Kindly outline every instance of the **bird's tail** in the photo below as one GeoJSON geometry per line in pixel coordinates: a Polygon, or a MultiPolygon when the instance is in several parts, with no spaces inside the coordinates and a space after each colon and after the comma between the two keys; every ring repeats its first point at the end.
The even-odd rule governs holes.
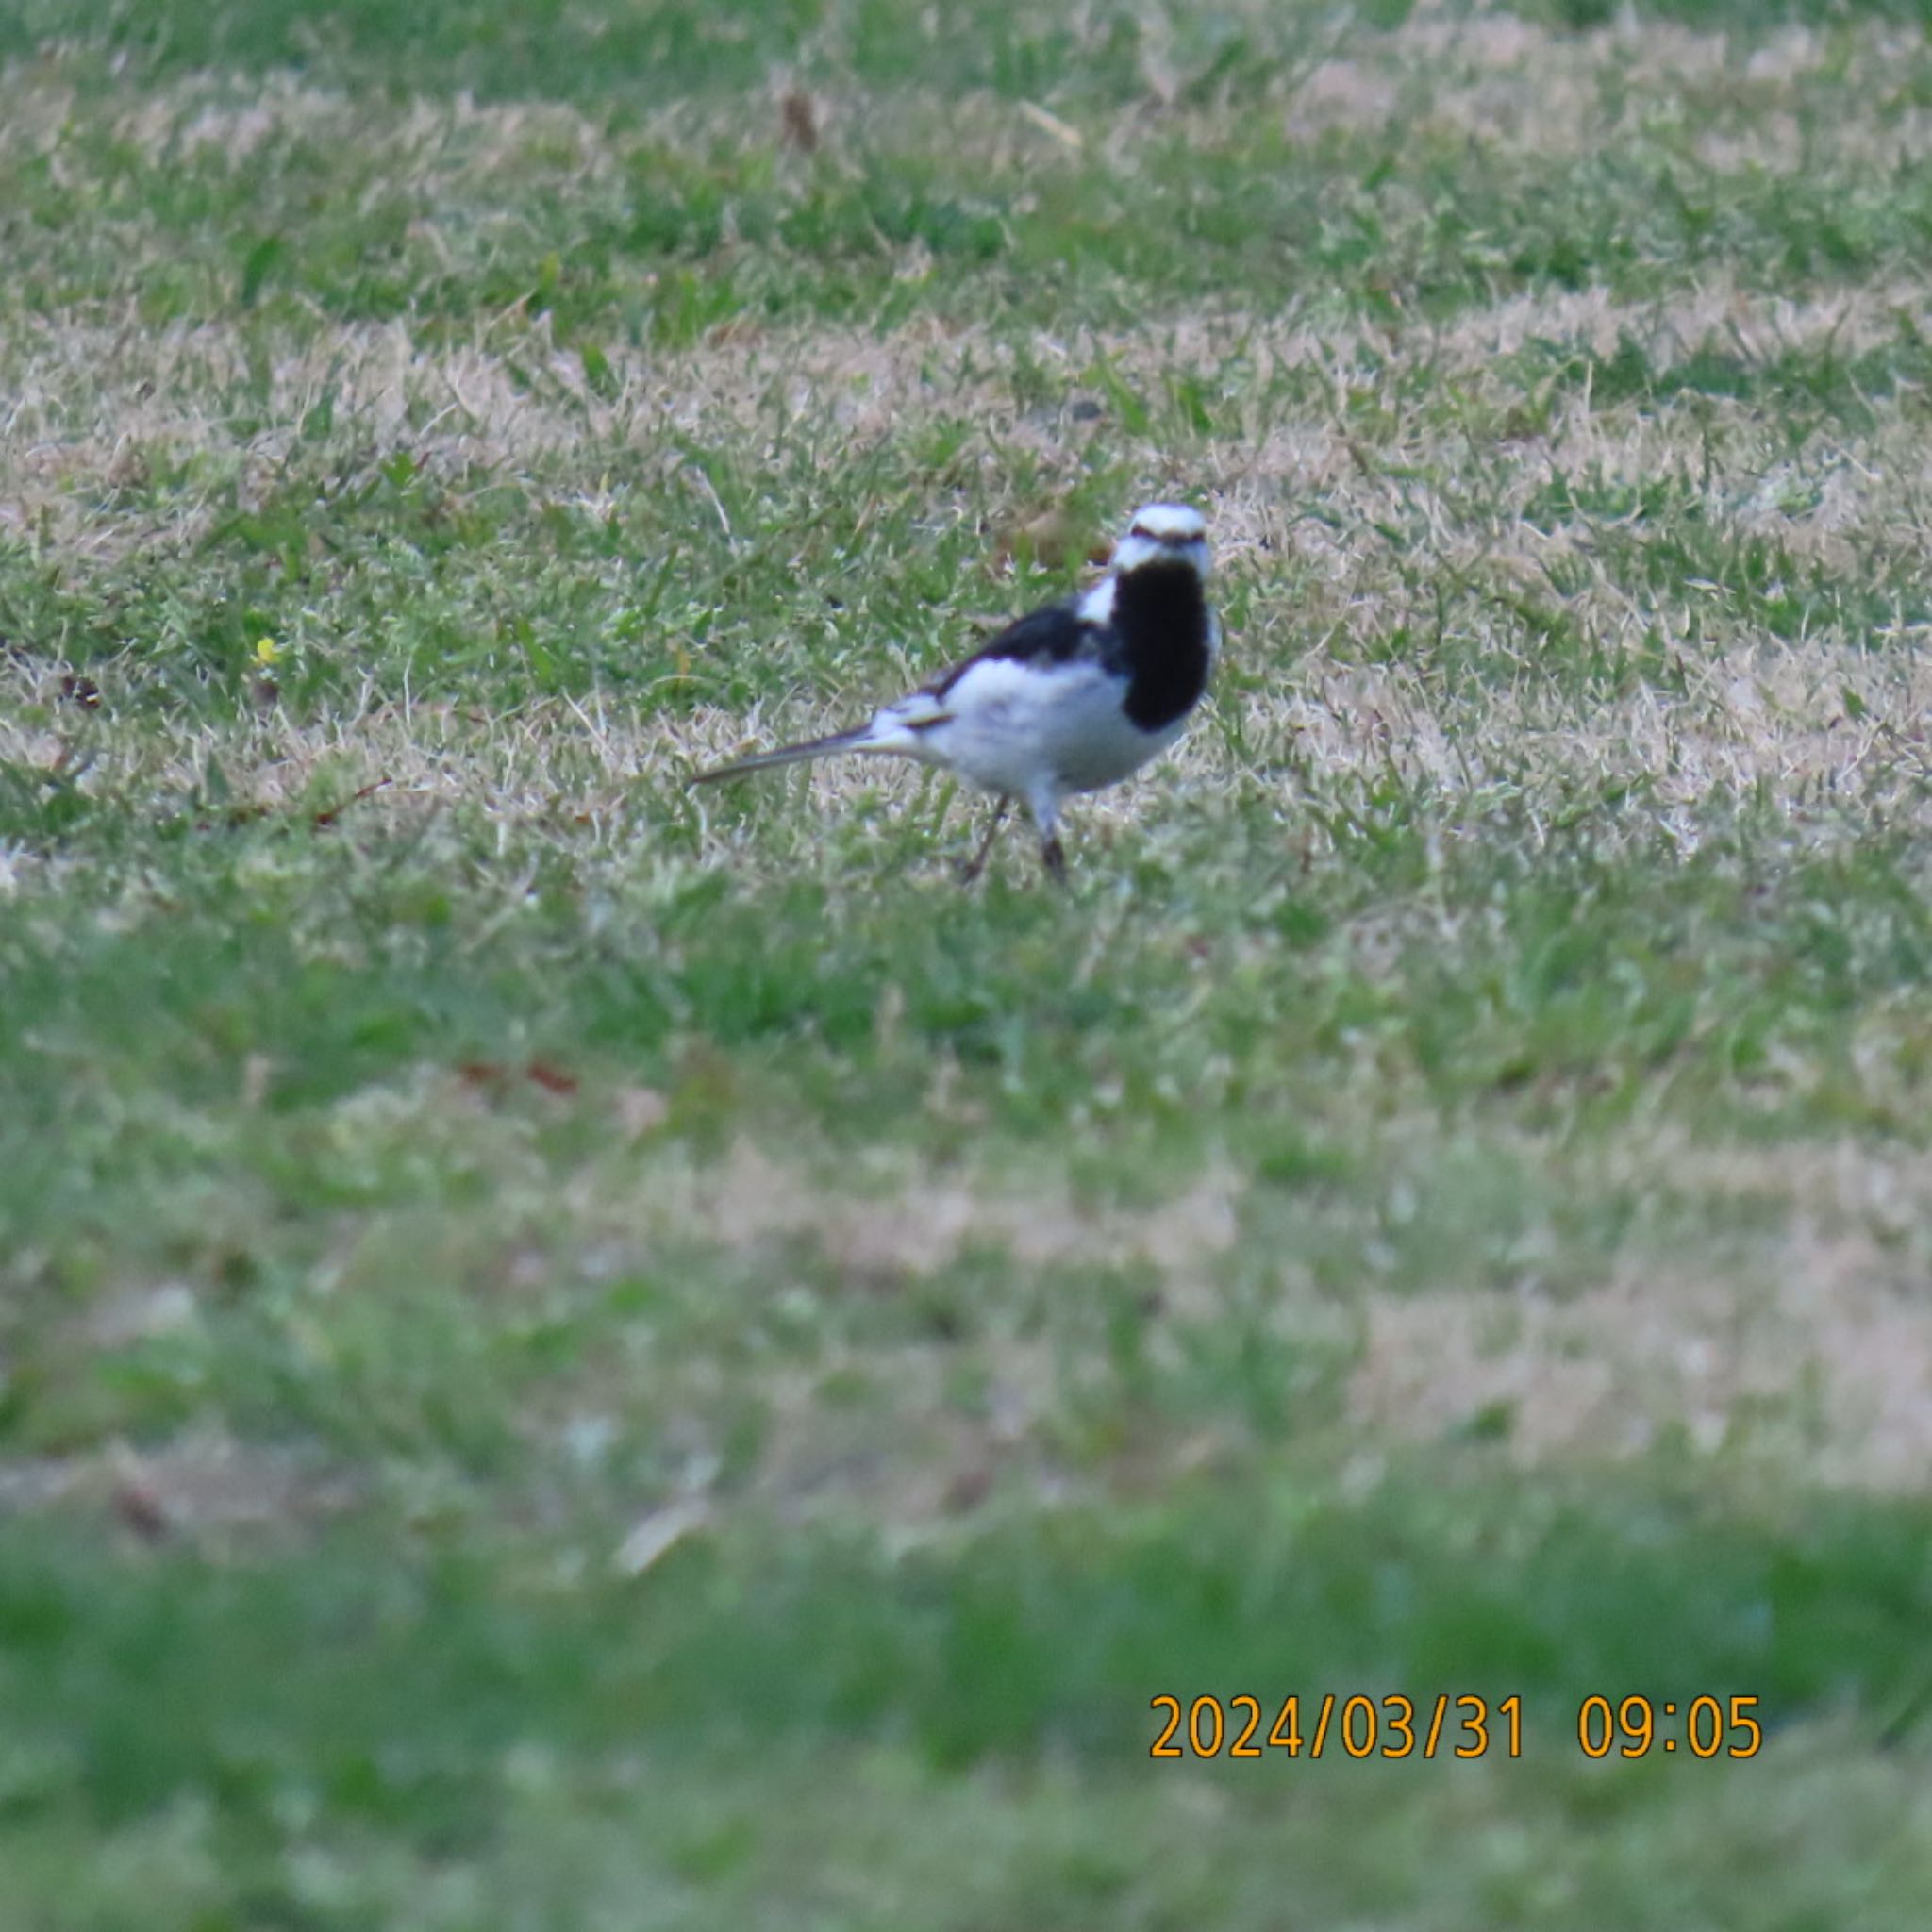
{"type": "Polygon", "coordinates": [[[757,771],[808,760],[845,751],[870,748],[874,738],[874,724],[870,724],[854,729],[764,752],[699,773],[690,781],[696,785],[732,778],[757,771]]]}

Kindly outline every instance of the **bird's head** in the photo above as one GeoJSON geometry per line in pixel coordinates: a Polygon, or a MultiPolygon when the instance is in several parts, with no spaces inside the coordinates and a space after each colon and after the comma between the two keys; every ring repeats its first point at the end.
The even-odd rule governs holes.
{"type": "Polygon", "coordinates": [[[1210,557],[1203,516],[1191,507],[1170,503],[1143,505],[1134,515],[1128,531],[1116,546],[1112,566],[1117,573],[1130,572],[1157,562],[1181,562],[1205,579],[1209,570],[1210,557]]]}

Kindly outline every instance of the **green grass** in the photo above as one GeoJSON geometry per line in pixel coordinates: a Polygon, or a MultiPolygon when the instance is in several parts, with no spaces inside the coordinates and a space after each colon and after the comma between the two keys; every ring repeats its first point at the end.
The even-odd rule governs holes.
{"type": "Polygon", "coordinates": [[[1918,1929],[1932,1871],[1925,1784],[1932,982],[1924,743],[1929,58],[1917,9],[1669,6],[1606,26],[1591,8],[1034,8],[87,5],[0,20],[0,1923],[45,1928],[1344,1924],[1918,1929]],[[952,880],[977,810],[941,780],[874,766],[689,789],[701,763],[853,716],[1049,594],[1156,492],[1208,510],[1230,651],[1190,740],[1128,791],[1077,808],[1065,895],[1014,834],[974,892],[952,880]],[[1153,1697],[1522,1696],[1523,1759],[1152,1761],[1153,1697]],[[1583,1755],[1582,1701],[1756,1696],[1767,1743],[1750,1761],[1583,1755]]]}

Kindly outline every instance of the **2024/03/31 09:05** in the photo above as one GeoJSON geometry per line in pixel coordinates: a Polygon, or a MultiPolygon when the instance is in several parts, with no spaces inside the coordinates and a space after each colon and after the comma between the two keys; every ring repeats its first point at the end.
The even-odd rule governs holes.
{"type": "MultiPolygon", "coordinates": [[[[1441,1694],[1420,1706],[1401,1694],[1339,1696],[1328,1692],[1318,1697],[1287,1696],[1264,1734],[1266,1707],[1255,1695],[1155,1696],[1149,1707],[1166,1717],[1148,1752],[1153,1758],[1260,1758],[1272,1752],[1320,1759],[1331,1743],[1347,1757],[1480,1757],[1493,1750],[1513,1759],[1522,1756],[1523,1699],[1515,1694],[1491,1703],[1479,1696],[1441,1694]]],[[[1740,1760],[1756,1757],[1764,1745],[1756,1695],[1696,1696],[1681,1704],[1632,1694],[1614,1701],[1601,1694],[1585,1697],[1576,1714],[1578,1746],[1590,1758],[1641,1758],[1654,1750],[1707,1761],[1722,1756],[1740,1760]]]]}

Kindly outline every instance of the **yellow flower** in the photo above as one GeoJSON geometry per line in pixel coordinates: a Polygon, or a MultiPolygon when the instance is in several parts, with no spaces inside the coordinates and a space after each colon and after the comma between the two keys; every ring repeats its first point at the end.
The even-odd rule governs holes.
{"type": "Polygon", "coordinates": [[[273,638],[265,636],[257,641],[254,649],[254,658],[258,667],[265,670],[275,664],[282,656],[282,649],[273,638]]]}

